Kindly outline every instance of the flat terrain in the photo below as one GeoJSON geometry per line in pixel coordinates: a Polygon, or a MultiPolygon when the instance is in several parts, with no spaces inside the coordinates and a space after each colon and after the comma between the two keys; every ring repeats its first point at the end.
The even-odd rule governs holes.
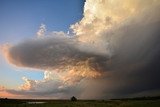
{"type": "Polygon", "coordinates": [[[102,100],[101,101],[97,100],[81,100],[73,102],[74,101],[66,100],[8,100],[2,101],[1,99],[0,103],[0,107],[160,107],[160,100],[110,100],[106,101],[102,100]]]}

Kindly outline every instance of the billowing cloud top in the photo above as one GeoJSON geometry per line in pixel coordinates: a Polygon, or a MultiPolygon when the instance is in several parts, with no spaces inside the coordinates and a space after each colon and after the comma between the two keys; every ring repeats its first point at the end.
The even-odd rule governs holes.
{"type": "MultiPolygon", "coordinates": [[[[47,34],[47,36],[42,36],[39,38],[35,38],[26,40],[14,45],[4,45],[2,48],[4,54],[9,63],[21,67],[44,70],[45,76],[42,81],[30,80],[25,77],[22,79],[26,82],[20,88],[20,90],[5,90],[9,93],[27,95],[47,95],[48,98],[50,94],[56,96],[54,97],[63,98],[74,94],[82,98],[107,98],[143,95],[149,95],[150,92],[155,95],[159,93],[160,85],[159,79],[160,51],[160,15],[158,14],[160,9],[160,2],[157,0],[116,0],[86,0],[84,7],[84,16],[81,21],[71,26],[74,34],[72,37],[62,32],[52,32],[47,34]],[[91,89],[95,89],[92,92],[91,89]]],[[[45,28],[43,24],[40,28],[38,36],[44,33],[45,28]]]]}
{"type": "Polygon", "coordinates": [[[44,36],[46,31],[46,26],[43,24],[42,23],[37,33],[37,37],[39,38],[44,36]]]}

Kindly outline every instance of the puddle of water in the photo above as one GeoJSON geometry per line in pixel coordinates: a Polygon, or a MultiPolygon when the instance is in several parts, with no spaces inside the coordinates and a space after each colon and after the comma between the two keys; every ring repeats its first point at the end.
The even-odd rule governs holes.
{"type": "Polygon", "coordinates": [[[47,102],[27,102],[27,104],[42,104],[47,102]]]}

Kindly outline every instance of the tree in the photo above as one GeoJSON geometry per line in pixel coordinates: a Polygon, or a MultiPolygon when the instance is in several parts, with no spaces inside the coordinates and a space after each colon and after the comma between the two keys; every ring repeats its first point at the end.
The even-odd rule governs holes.
{"type": "Polygon", "coordinates": [[[71,96],[71,101],[77,101],[77,98],[73,96],[72,98],[71,96]]]}

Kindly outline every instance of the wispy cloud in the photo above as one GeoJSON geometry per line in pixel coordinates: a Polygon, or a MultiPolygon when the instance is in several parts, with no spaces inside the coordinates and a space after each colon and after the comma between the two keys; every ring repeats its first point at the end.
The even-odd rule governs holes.
{"type": "Polygon", "coordinates": [[[45,24],[41,24],[41,26],[40,26],[38,31],[37,32],[37,37],[40,38],[44,36],[45,36],[46,30],[47,30],[45,24]]]}
{"type": "Polygon", "coordinates": [[[0,86],[0,91],[4,91],[5,89],[5,87],[4,86],[0,86]]]}

